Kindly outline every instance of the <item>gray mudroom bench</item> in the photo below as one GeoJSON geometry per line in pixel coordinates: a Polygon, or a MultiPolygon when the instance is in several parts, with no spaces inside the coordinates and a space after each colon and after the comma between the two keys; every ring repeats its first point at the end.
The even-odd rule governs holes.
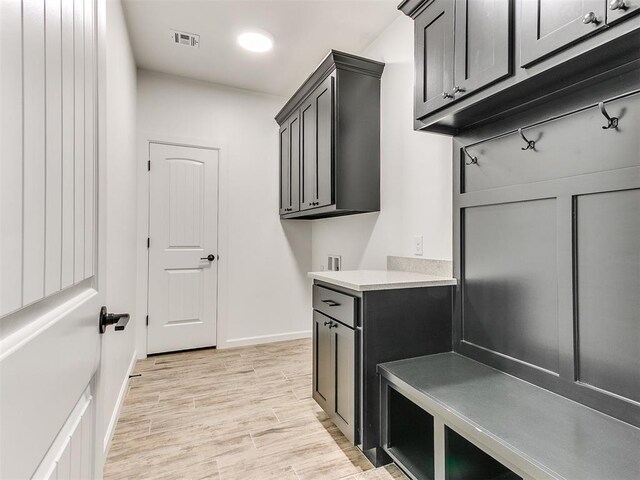
{"type": "Polygon", "coordinates": [[[640,476],[640,429],[588,407],[463,356],[451,352],[380,364],[377,369],[381,379],[381,440],[383,449],[414,479],[460,480],[532,478],[536,479],[617,480],[637,480],[640,476]]]}

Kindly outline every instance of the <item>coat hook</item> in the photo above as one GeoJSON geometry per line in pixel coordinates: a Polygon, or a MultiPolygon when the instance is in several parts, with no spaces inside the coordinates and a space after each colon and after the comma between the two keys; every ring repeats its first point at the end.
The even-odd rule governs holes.
{"type": "Polygon", "coordinates": [[[618,125],[618,117],[611,117],[606,110],[604,103],[605,102],[599,102],[598,106],[603,116],[607,119],[608,123],[606,126],[602,126],[602,129],[606,129],[615,128],[617,129],[618,125]]]}
{"type": "Polygon", "coordinates": [[[465,162],[465,165],[477,165],[478,163],[478,158],[473,156],[467,151],[467,147],[466,146],[462,148],[465,154],[470,160],[470,162],[465,162]]]}
{"type": "Polygon", "coordinates": [[[535,141],[527,139],[524,134],[522,128],[518,128],[518,132],[522,138],[527,144],[527,146],[525,147],[521,147],[522,150],[526,150],[531,149],[535,150],[535,141]]]}

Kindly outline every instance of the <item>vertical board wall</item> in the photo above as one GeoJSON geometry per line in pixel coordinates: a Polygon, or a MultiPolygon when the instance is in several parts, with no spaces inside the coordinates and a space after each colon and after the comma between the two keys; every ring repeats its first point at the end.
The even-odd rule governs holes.
{"type": "Polygon", "coordinates": [[[92,276],[94,268],[94,253],[96,129],[95,115],[96,81],[94,22],[94,0],[3,0],[0,9],[0,45],[2,61],[0,92],[1,109],[0,128],[0,266],[0,316],[4,316],[92,276]]]}

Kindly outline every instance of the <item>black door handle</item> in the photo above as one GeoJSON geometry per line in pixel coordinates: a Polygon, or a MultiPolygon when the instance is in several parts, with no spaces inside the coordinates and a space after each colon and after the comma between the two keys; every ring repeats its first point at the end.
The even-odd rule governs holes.
{"type": "Polygon", "coordinates": [[[106,306],[102,306],[100,311],[99,322],[99,330],[100,334],[104,334],[107,326],[111,325],[115,325],[115,330],[120,331],[124,330],[130,318],[130,314],[126,313],[114,314],[107,313],[107,309],[106,306]]]}
{"type": "Polygon", "coordinates": [[[202,257],[199,259],[204,260],[209,260],[207,261],[211,262],[215,260],[215,256],[212,254],[210,254],[206,257],[202,257]]]}

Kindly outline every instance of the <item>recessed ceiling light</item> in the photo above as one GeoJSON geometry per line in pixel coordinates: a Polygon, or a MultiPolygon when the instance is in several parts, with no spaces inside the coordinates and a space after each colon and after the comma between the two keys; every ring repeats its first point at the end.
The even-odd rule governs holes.
{"type": "Polygon", "coordinates": [[[246,32],[238,36],[238,41],[239,45],[248,50],[254,52],[265,52],[271,50],[273,46],[273,38],[265,32],[263,33],[252,31],[254,32],[246,32]]]}

